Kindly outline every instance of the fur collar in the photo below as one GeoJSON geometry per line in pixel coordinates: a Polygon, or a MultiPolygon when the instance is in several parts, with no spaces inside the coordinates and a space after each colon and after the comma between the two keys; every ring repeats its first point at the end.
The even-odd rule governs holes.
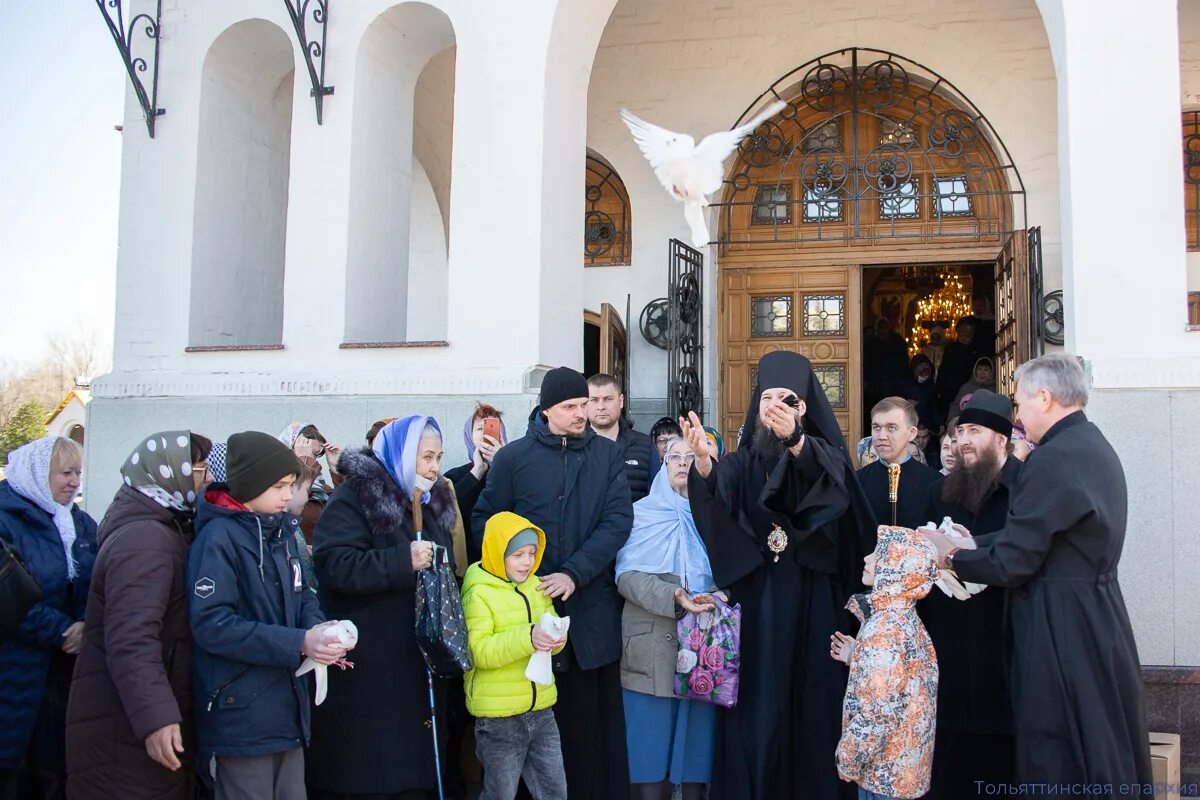
{"type": "MultiPolygon", "coordinates": [[[[339,458],[338,471],[346,477],[348,485],[354,492],[373,531],[379,534],[387,533],[406,523],[411,527],[412,512],[411,501],[393,480],[378,457],[368,448],[344,451],[339,458]]],[[[427,524],[432,521],[438,531],[448,535],[457,517],[457,508],[448,481],[440,476],[431,491],[431,500],[425,507],[424,517],[427,524]]]]}

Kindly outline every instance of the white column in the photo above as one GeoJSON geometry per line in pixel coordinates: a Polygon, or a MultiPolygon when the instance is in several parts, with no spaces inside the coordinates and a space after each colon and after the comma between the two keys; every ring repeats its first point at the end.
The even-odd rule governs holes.
{"type": "Polygon", "coordinates": [[[1177,9],[1175,3],[1158,0],[1139,7],[1136,24],[1131,25],[1126,14],[1092,8],[1091,4],[1041,2],[1055,56],[1058,76],[1060,164],[1062,188],[1064,287],[1067,311],[1066,348],[1091,362],[1097,388],[1200,385],[1200,336],[1186,333],[1186,254],[1182,172],[1177,9]],[[1129,55],[1118,66],[1113,54],[1129,55]]]}

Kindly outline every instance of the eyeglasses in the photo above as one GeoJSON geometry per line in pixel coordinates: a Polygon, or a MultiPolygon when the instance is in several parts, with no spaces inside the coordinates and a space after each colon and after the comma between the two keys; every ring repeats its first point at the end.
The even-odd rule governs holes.
{"type": "Polygon", "coordinates": [[[665,456],[665,463],[673,465],[682,463],[691,464],[695,461],[695,453],[689,453],[683,454],[675,453],[665,456]]]}

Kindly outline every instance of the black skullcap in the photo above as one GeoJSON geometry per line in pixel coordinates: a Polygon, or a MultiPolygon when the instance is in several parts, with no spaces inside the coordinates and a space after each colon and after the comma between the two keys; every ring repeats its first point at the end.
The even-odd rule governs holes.
{"type": "Polygon", "coordinates": [[[1006,436],[1011,436],[1013,428],[1012,417],[1012,405],[1009,399],[986,389],[978,389],[972,394],[967,406],[958,417],[957,425],[976,424],[986,427],[1006,436]]]}

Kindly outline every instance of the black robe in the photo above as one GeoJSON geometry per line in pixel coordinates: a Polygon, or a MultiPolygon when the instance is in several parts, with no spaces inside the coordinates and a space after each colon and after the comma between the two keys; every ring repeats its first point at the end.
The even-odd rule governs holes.
{"type": "MultiPolygon", "coordinates": [[[[897,524],[904,527],[917,528],[932,520],[928,515],[928,498],[929,486],[941,477],[938,471],[911,458],[902,464],[897,497],[897,524]]],[[[876,520],[881,524],[890,524],[892,518],[891,505],[888,498],[889,477],[887,464],[881,459],[859,469],[856,475],[876,520]]]]}
{"type": "Polygon", "coordinates": [[[715,465],[707,481],[692,470],[689,494],[697,524],[707,547],[716,582],[742,607],[741,666],[738,706],[720,714],[711,797],[726,800],[830,800],[855,797],[853,785],[838,780],[835,761],[847,675],[846,667],[829,657],[829,638],[835,630],[851,630],[853,622],[844,605],[852,593],[861,590],[862,557],[874,549],[874,521],[857,485],[846,454],[810,434],[799,455],[768,460],[746,445],[715,465]],[[776,561],[766,542],[774,524],[788,535],[788,545],[776,561]]]}
{"type": "MultiPolygon", "coordinates": [[[[980,780],[995,784],[1014,781],[1014,749],[1008,667],[1010,650],[1007,639],[1007,589],[992,586],[964,602],[948,596],[935,587],[916,607],[933,643],[939,662],[937,731],[931,788],[925,800],[959,800],[987,795],[974,782],[980,780]]],[[[939,524],[946,516],[967,528],[982,546],[992,541],[992,534],[1005,526],[1011,493],[1023,465],[1011,456],[1001,468],[998,484],[974,514],[960,504],[947,502],[942,496],[945,477],[929,485],[927,519],[939,524]]]]}
{"type": "Polygon", "coordinates": [[[961,551],[953,557],[956,571],[963,580],[1010,588],[1010,613],[1013,644],[1011,673],[1018,781],[1033,784],[1152,784],[1147,721],[1138,653],[1116,572],[1126,532],[1127,488],[1119,458],[1098,428],[1079,411],[1058,422],[1045,434],[1021,470],[1004,528],[974,551],[961,551]]]}

